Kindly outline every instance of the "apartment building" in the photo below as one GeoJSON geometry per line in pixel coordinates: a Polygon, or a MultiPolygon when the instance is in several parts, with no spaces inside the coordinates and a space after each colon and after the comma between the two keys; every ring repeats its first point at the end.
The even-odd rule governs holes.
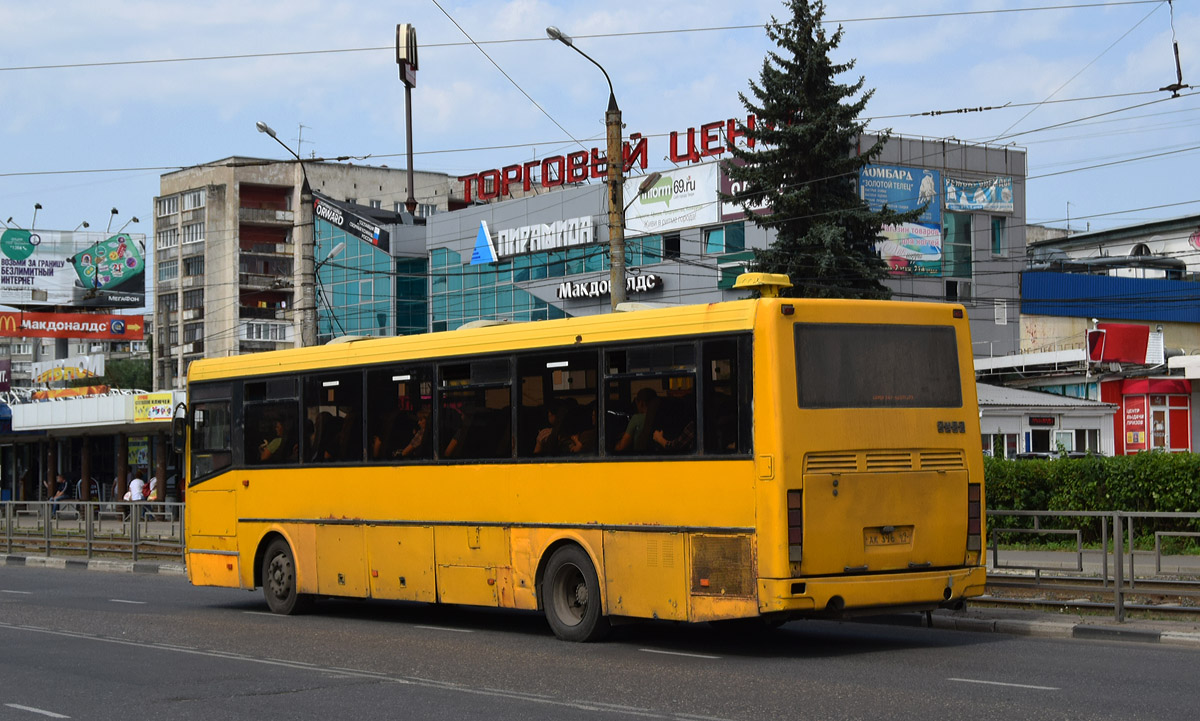
{"type": "MultiPolygon", "coordinates": [[[[311,189],[326,196],[375,209],[402,213],[407,195],[407,172],[403,169],[320,162],[301,163],[245,157],[230,157],[162,175],[155,207],[153,248],[155,287],[152,309],[155,332],[155,388],[181,388],[189,361],[202,357],[217,357],[297,346],[300,337],[302,244],[297,241],[301,188],[306,177],[311,189]]],[[[420,217],[463,207],[461,183],[443,173],[414,171],[414,191],[420,217]]]]}

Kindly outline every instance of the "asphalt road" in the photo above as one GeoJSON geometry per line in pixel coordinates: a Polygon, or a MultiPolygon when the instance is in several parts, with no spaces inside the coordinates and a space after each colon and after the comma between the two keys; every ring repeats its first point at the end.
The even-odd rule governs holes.
{"type": "Polygon", "coordinates": [[[708,627],[645,622],[619,626],[604,644],[577,645],[556,640],[540,615],[386,602],[321,602],[312,616],[270,616],[257,592],[194,588],[178,577],[14,567],[0,569],[0,719],[322,719],[351,718],[528,720],[533,719],[890,719],[894,718],[1115,719],[1181,719],[1195,716],[1195,683],[1200,676],[1200,651],[1179,647],[1105,641],[1046,639],[921,628],[912,616],[886,623],[796,622],[763,637],[732,634],[708,627]]]}

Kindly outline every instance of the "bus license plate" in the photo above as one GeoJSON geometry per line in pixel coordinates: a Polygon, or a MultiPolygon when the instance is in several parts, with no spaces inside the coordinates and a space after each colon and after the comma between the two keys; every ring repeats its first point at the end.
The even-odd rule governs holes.
{"type": "Polygon", "coordinates": [[[889,532],[885,532],[881,527],[864,528],[864,540],[865,546],[911,545],[913,527],[909,526],[903,527],[896,527],[889,532]]]}

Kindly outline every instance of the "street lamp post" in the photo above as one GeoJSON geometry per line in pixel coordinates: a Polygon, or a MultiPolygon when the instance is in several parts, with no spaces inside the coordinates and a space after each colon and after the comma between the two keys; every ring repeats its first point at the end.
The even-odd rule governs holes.
{"type": "Polygon", "coordinates": [[[417,202],[414,195],[412,108],[411,92],[416,82],[416,73],[418,69],[418,48],[415,27],[410,24],[398,24],[396,34],[396,55],[400,77],[405,86],[407,161],[407,197],[404,205],[410,215],[415,215],[417,208],[417,202]]]}
{"type": "Polygon", "coordinates": [[[300,345],[304,347],[316,345],[316,310],[314,249],[313,196],[303,161],[299,155],[280,139],[271,127],[261,121],[256,123],[258,131],[269,135],[295,158],[300,168],[303,180],[301,189],[300,206],[294,228],[299,255],[301,300],[300,345]]]}
{"type": "Polygon", "coordinates": [[[606,70],[596,61],[573,44],[573,40],[553,26],[546,28],[547,36],[570,47],[594,64],[602,71],[610,88],[609,104],[605,116],[607,147],[607,168],[610,256],[610,294],[611,306],[614,311],[626,300],[623,183],[622,120],[621,111],[617,103],[611,80],[606,70]]]}

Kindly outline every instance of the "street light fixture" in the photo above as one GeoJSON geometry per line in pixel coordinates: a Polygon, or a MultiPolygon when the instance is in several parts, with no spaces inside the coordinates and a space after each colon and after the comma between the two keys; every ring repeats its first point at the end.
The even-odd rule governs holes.
{"type": "Polygon", "coordinates": [[[111,229],[111,223],[115,217],[119,212],[118,208],[113,207],[110,212],[110,216],[108,224],[106,227],[106,235],[111,229]]]}
{"type": "Polygon", "coordinates": [[[280,139],[272,128],[262,121],[258,121],[255,126],[259,132],[269,135],[295,158],[301,170],[303,181],[301,188],[300,213],[294,226],[299,247],[301,278],[301,306],[303,314],[301,318],[301,345],[306,347],[316,345],[316,312],[314,249],[314,232],[312,216],[313,197],[305,166],[299,155],[280,139]]]}
{"type": "Polygon", "coordinates": [[[79,229],[81,228],[86,229],[90,227],[90,225],[86,220],[84,221],[83,221],[76,227],[75,231],[81,230],[79,229]]]}
{"type": "Polygon", "coordinates": [[[611,308],[615,311],[626,298],[625,263],[623,181],[624,162],[622,150],[622,118],[611,80],[606,70],[595,60],[574,45],[573,40],[554,26],[546,27],[547,36],[564,44],[579,53],[602,71],[610,88],[610,97],[605,117],[607,144],[607,181],[609,189],[610,292],[611,308]]]}
{"type": "Polygon", "coordinates": [[[35,202],[34,209],[33,220],[31,224],[30,230],[34,230],[36,227],[36,221],[37,211],[43,207],[39,202],[35,202]]]}
{"type": "Polygon", "coordinates": [[[118,230],[118,234],[119,233],[123,232],[126,227],[131,223],[139,223],[140,221],[135,215],[118,230]]]}
{"type": "Polygon", "coordinates": [[[662,177],[660,172],[655,171],[646,176],[639,185],[637,192],[634,198],[629,201],[624,207],[622,213],[624,219],[624,214],[633,203],[639,198],[655,186],[662,177]]]}

